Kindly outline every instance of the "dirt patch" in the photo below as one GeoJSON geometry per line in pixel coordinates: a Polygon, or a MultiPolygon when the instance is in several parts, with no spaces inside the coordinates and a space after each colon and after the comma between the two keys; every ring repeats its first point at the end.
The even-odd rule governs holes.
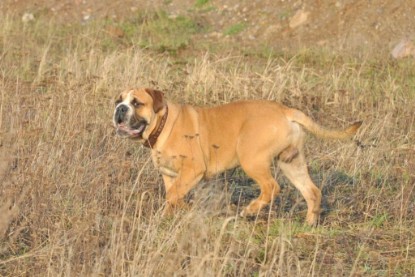
{"type": "Polygon", "coordinates": [[[10,13],[22,16],[26,13],[33,13],[35,20],[39,17],[47,17],[52,18],[58,22],[67,24],[79,22],[88,23],[98,19],[107,18],[114,20],[123,20],[131,18],[140,13],[159,10],[165,11],[172,17],[180,15],[193,15],[206,24],[208,30],[201,39],[212,40],[222,40],[239,41],[239,46],[260,45],[285,51],[301,48],[319,48],[324,47],[337,52],[344,52],[359,55],[388,55],[394,46],[404,38],[414,39],[415,35],[413,28],[415,24],[415,6],[405,1],[382,0],[374,2],[352,0],[322,1],[273,1],[269,0],[251,1],[244,0],[216,1],[144,1],[77,0],[69,1],[47,0],[36,1],[32,0],[5,0],[0,5],[3,14],[10,13]]]}

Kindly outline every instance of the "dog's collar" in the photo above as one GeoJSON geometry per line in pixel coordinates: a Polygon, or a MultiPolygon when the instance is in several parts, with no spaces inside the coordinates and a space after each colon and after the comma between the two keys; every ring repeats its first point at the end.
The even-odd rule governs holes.
{"type": "Polygon", "coordinates": [[[144,146],[148,148],[152,148],[155,144],[156,143],[158,138],[162,131],[166,122],[168,114],[168,105],[165,106],[166,110],[162,118],[158,127],[155,132],[152,132],[149,137],[143,144],[144,146]]]}

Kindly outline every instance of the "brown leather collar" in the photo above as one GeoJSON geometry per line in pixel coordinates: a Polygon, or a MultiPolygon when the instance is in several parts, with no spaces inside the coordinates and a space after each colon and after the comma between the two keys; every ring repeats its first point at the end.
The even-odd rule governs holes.
{"type": "Polygon", "coordinates": [[[161,121],[157,129],[151,133],[148,139],[143,144],[145,147],[152,148],[155,144],[156,143],[158,138],[162,131],[166,122],[168,114],[168,107],[166,104],[166,109],[165,113],[161,119],[161,121]]]}

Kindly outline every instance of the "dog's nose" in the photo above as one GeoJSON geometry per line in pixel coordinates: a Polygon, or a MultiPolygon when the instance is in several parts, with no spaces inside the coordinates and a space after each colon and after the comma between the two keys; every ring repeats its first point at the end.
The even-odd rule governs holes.
{"type": "Polygon", "coordinates": [[[125,115],[128,111],[128,106],[124,105],[119,105],[121,106],[117,107],[115,115],[115,121],[119,124],[123,122],[125,117],[125,115]]]}

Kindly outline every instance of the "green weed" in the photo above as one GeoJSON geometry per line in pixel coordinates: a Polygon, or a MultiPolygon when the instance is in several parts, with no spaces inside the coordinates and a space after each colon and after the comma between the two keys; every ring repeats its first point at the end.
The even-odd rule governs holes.
{"type": "Polygon", "coordinates": [[[199,8],[200,8],[207,5],[208,4],[210,0],[196,0],[195,6],[199,8]]]}
{"type": "Polygon", "coordinates": [[[227,35],[231,36],[236,35],[240,33],[245,30],[246,26],[246,23],[237,23],[233,25],[224,30],[224,34],[227,35]]]}
{"type": "Polygon", "coordinates": [[[185,16],[170,17],[166,12],[161,11],[153,15],[155,16],[146,20],[143,27],[142,40],[139,44],[143,47],[165,52],[175,53],[180,50],[185,49],[190,43],[193,35],[202,31],[203,28],[190,18],[185,16]]]}

